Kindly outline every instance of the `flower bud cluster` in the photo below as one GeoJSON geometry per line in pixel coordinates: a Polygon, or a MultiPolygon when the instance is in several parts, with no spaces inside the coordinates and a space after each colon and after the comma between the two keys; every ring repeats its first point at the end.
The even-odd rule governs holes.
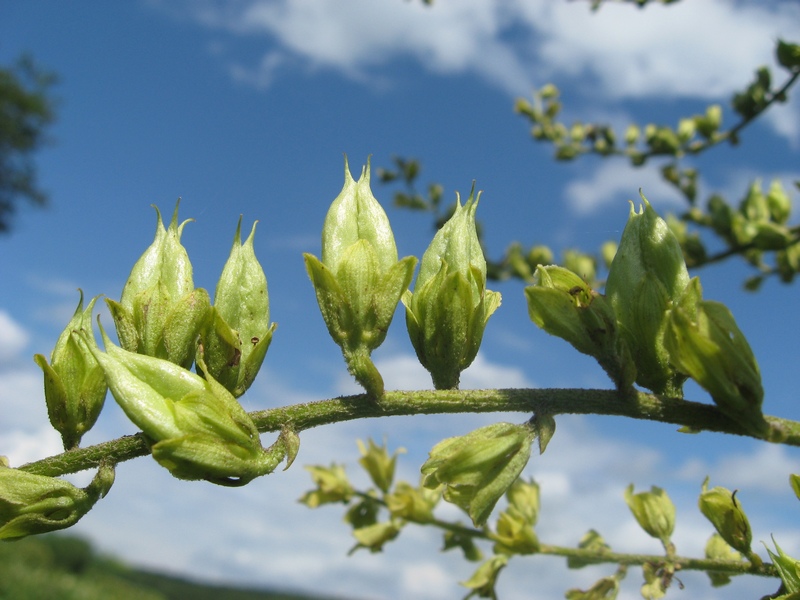
{"type": "Polygon", "coordinates": [[[534,285],[525,289],[531,319],[541,328],[568,341],[577,349],[596,358],[621,390],[628,389],[634,382],[659,394],[682,397],[682,385],[689,376],[707,390],[721,411],[751,435],[762,437],[767,434],[768,426],[761,411],[763,391],[759,369],[753,353],[729,310],[720,303],[703,300],[699,279],[689,279],[680,244],[671,229],[643,197],[644,205],[637,213],[633,209],[610,267],[604,296],[591,289],[578,275],[558,266],[537,267],[534,285]]]}

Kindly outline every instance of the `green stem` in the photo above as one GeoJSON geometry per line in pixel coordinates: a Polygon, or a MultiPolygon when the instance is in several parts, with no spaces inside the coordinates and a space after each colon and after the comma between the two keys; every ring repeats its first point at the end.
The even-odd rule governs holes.
{"type": "MultiPolygon", "coordinates": [[[[261,433],[279,431],[286,425],[298,432],[318,426],[364,418],[425,414],[483,413],[498,412],[543,413],[555,416],[562,414],[591,414],[617,416],[675,424],[699,431],[709,431],[754,437],[712,405],[650,394],[638,391],[623,397],[614,390],[590,389],[492,389],[488,390],[387,391],[379,401],[366,394],[347,396],[249,413],[261,433]]],[[[140,433],[85,448],[80,448],[24,465],[20,469],[37,474],[55,476],[96,468],[102,460],[115,464],[148,454],[149,450],[145,436],[140,433]]],[[[800,447],[800,422],[767,416],[769,430],[763,440],[800,447]]]]}

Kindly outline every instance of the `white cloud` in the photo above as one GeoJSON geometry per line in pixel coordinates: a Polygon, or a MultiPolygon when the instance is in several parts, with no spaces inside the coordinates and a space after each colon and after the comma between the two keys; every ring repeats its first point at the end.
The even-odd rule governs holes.
{"type": "Polygon", "coordinates": [[[685,201],[675,189],[664,181],[655,169],[644,167],[632,169],[625,163],[617,161],[605,161],[597,166],[589,176],[571,181],[565,188],[565,196],[568,204],[577,215],[586,216],[607,207],[618,206],[621,211],[629,199],[637,206],[642,202],[638,193],[639,188],[651,204],[657,209],[685,206],[685,201]]]}
{"type": "Polygon", "coordinates": [[[719,98],[748,83],[756,66],[771,62],[776,37],[794,38],[800,35],[800,8],[789,3],[744,4],[730,0],[679,3],[668,7],[652,5],[643,10],[611,3],[592,13],[587,3],[520,0],[498,3],[487,0],[440,1],[428,8],[417,2],[358,0],[277,1],[249,0],[232,3],[210,1],[184,4],[188,13],[207,26],[249,36],[265,36],[274,42],[254,68],[235,63],[234,76],[263,87],[269,84],[286,63],[296,66],[298,60],[310,68],[333,68],[350,77],[376,79],[375,70],[398,58],[414,58],[423,68],[436,73],[475,73],[494,86],[514,94],[526,93],[534,83],[541,84],[547,79],[588,78],[592,94],[618,98],[663,97],[690,97],[719,98]]]}
{"type": "Polygon", "coordinates": [[[30,337],[26,330],[13,319],[6,311],[0,309],[0,365],[15,358],[27,347],[30,337]]]}

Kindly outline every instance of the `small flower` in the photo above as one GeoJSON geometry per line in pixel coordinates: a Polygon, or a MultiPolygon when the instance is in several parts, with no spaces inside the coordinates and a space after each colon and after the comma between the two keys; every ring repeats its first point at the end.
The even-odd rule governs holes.
{"type": "Polygon", "coordinates": [[[652,485],[650,492],[633,493],[634,487],[632,483],[625,491],[625,500],[638,523],[650,536],[660,540],[666,549],[671,549],[671,538],[675,523],[675,506],[663,489],[652,485]]]}
{"type": "Polygon", "coordinates": [[[178,224],[178,201],[168,230],[164,228],[160,213],[157,207],[157,226],[155,239],[135,264],[123,289],[120,301],[106,300],[114,320],[121,345],[125,350],[168,360],[185,368],[189,368],[194,360],[199,332],[205,325],[210,307],[209,294],[202,288],[195,289],[193,284],[192,267],[185,249],[180,242],[183,228],[188,221],[178,224]]]}
{"type": "Polygon", "coordinates": [[[106,495],[114,482],[114,467],[102,463],[92,482],[85,488],[79,488],[66,481],[56,478],[34,474],[8,467],[5,461],[0,461],[0,540],[14,540],[28,536],[62,529],[72,526],[86,514],[98,500],[106,495]]]}
{"type": "Polygon", "coordinates": [[[367,471],[375,485],[384,493],[388,492],[393,482],[397,457],[398,453],[404,453],[406,449],[400,448],[390,457],[385,444],[382,446],[377,446],[370,438],[366,447],[360,439],[357,442],[361,456],[359,462],[363,468],[367,471]]]}
{"type": "Polygon", "coordinates": [[[401,523],[393,521],[377,523],[353,530],[353,535],[359,543],[350,551],[351,553],[360,548],[364,548],[368,549],[373,553],[381,552],[385,544],[398,536],[402,527],[401,523]]]}
{"type": "Polygon", "coordinates": [[[107,391],[107,387],[102,368],[93,356],[79,340],[72,336],[72,332],[83,329],[91,329],[91,317],[96,298],[92,299],[84,311],[83,306],[83,293],[80,289],[80,299],[76,311],[65,329],[58,338],[49,365],[44,355],[36,354],[34,360],[44,372],[45,397],[50,421],[53,426],[61,434],[65,451],[79,446],[81,438],[95,423],[102,409],[107,391]]]}
{"type": "Polygon", "coordinates": [[[444,500],[455,504],[466,511],[476,526],[481,526],[485,523],[496,503],[517,478],[529,459],[535,433],[529,426],[499,423],[478,429],[464,436],[448,438],[434,446],[428,459],[421,468],[424,487],[432,489],[444,484],[444,500]]]}
{"type": "MultiPolygon", "coordinates": [[[[706,558],[714,560],[737,561],[742,561],[742,555],[729,546],[721,536],[715,532],[709,539],[705,547],[705,554],[706,558]]],[[[720,587],[726,585],[731,582],[731,577],[727,573],[716,571],[708,571],[707,573],[713,587],[720,587]]]]}
{"type": "Polygon", "coordinates": [[[497,596],[495,588],[500,571],[507,565],[509,557],[504,554],[497,554],[480,565],[470,578],[466,581],[460,584],[472,590],[465,599],[475,596],[482,598],[496,598],[497,596]]]}
{"type": "Polygon", "coordinates": [[[433,518],[433,510],[442,495],[438,489],[429,489],[424,487],[415,487],[407,482],[402,481],[397,484],[392,492],[385,497],[386,505],[393,517],[424,524],[430,522],[433,518]]]}
{"type": "Polygon", "coordinates": [[[488,319],[499,306],[501,301],[500,293],[486,290],[486,263],[476,230],[475,213],[480,195],[474,198],[474,186],[464,207],[458,197],[454,214],[437,233],[423,256],[414,292],[405,291],[402,300],[406,308],[406,321],[411,340],[421,364],[431,373],[434,385],[438,389],[453,389],[458,387],[460,373],[473,362],[477,354],[488,319]]]}
{"type": "Polygon", "coordinates": [[[371,192],[369,162],[364,168],[358,181],[353,180],[345,158],[345,183],[341,192],[333,202],[326,216],[322,234],[322,261],[310,254],[304,254],[305,264],[316,293],[319,306],[330,335],[341,348],[350,372],[371,396],[379,398],[384,392],[383,380],[370,358],[371,351],[378,347],[384,340],[401,295],[410,283],[417,258],[406,257],[398,261],[396,246],[387,216],[371,192]]]}
{"type": "Polygon", "coordinates": [[[310,508],[315,508],[321,505],[331,503],[347,503],[355,493],[345,473],[344,466],[333,464],[329,467],[317,466],[308,466],[304,467],[311,473],[312,478],[318,489],[307,492],[299,501],[305,504],[310,508]]]}
{"type": "Polygon", "coordinates": [[[729,546],[748,557],[751,561],[758,557],[751,551],[752,531],[747,517],[736,498],[736,493],[722,487],[717,486],[709,490],[708,486],[709,478],[707,477],[703,484],[698,504],[702,513],[713,525],[719,534],[729,546]]]}
{"type": "Polygon", "coordinates": [[[253,242],[257,221],[245,243],[241,243],[241,217],[237,226],[232,248],[217,285],[209,325],[202,333],[203,345],[203,357],[207,365],[209,373],[236,397],[241,396],[252,384],[262,364],[277,324],[269,324],[269,302],[266,276],[255,255],[253,242]]]}

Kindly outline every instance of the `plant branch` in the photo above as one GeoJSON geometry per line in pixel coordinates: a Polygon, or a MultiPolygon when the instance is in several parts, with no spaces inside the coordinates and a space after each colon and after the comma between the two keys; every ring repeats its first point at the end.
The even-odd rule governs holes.
{"type": "MultiPolygon", "coordinates": [[[[378,402],[366,395],[353,395],[249,413],[261,433],[276,432],[289,425],[297,432],[319,426],[358,419],[409,415],[507,412],[536,413],[552,415],[569,414],[592,414],[625,417],[680,425],[694,431],[710,431],[752,437],[743,428],[720,412],[714,405],[655,395],[637,391],[625,397],[614,390],[590,389],[488,389],[490,390],[388,391],[378,402]]],[[[21,470],[42,475],[55,476],[96,468],[102,460],[119,463],[150,453],[145,434],[139,433],[89,447],[76,449],[21,466],[21,470]]],[[[800,422],[766,416],[770,429],[764,440],[800,447],[800,422]]]]}

